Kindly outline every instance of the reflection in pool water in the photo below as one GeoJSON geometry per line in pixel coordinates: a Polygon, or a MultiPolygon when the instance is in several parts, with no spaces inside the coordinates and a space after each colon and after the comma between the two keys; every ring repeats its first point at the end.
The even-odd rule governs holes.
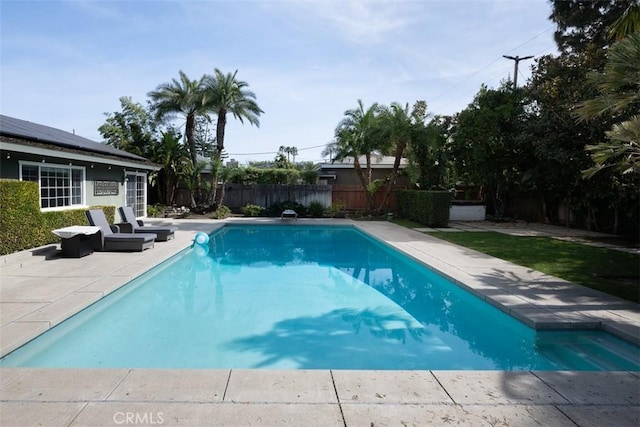
{"type": "Polygon", "coordinates": [[[428,269],[351,227],[273,226],[227,226],[212,235],[206,247],[187,250],[0,361],[1,366],[211,368],[360,369],[638,370],[638,348],[601,332],[537,332],[447,281],[428,269]]]}

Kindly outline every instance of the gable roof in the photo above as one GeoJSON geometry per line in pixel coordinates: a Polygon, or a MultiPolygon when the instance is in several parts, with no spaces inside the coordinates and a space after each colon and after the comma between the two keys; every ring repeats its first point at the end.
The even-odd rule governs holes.
{"type": "Polygon", "coordinates": [[[55,128],[10,117],[4,115],[0,115],[0,135],[17,138],[43,144],[52,145],[65,149],[71,149],[76,150],[109,156],[113,156],[141,163],[151,163],[146,158],[121,150],[117,149],[106,144],[96,142],[92,140],[55,128]]]}

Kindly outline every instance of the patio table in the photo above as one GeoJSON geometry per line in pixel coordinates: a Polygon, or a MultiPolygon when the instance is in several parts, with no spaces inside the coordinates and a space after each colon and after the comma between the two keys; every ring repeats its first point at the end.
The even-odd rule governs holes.
{"type": "Polygon", "coordinates": [[[79,258],[91,254],[96,246],[96,239],[100,238],[100,234],[101,228],[97,226],[71,226],[53,230],[52,233],[61,238],[62,257],[79,258]]]}

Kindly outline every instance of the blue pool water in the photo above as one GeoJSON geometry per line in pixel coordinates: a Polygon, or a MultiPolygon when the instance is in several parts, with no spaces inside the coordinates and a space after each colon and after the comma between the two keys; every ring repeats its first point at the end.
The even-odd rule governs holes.
{"type": "Polygon", "coordinates": [[[2,359],[0,366],[75,367],[358,369],[640,370],[639,348],[600,331],[537,332],[444,279],[427,268],[353,228],[285,225],[255,226],[228,225],[212,235],[207,246],[188,249],[2,359]]]}

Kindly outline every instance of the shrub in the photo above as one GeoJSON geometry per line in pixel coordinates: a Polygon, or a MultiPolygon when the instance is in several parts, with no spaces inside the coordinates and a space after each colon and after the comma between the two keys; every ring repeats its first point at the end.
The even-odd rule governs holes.
{"type": "Polygon", "coordinates": [[[230,174],[228,182],[236,184],[250,185],[261,184],[297,184],[300,179],[300,172],[295,169],[271,168],[264,168],[248,167],[246,168],[235,168],[230,174]]]}
{"type": "Polygon", "coordinates": [[[451,193],[447,191],[427,191],[403,190],[397,193],[399,215],[404,218],[432,227],[445,227],[448,225],[451,202],[451,193]]]}
{"type": "Polygon", "coordinates": [[[330,216],[335,218],[339,216],[344,215],[344,211],[346,207],[346,202],[342,200],[335,200],[337,201],[333,202],[331,207],[329,211],[330,216]]]}
{"type": "Polygon", "coordinates": [[[245,217],[257,217],[264,216],[266,211],[266,209],[260,206],[251,204],[247,204],[245,207],[241,208],[241,211],[245,217]]]}
{"type": "Polygon", "coordinates": [[[325,209],[323,204],[321,202],[317,201],[311,201],[308,207],[308,212],[311,217],[323,217],[325,209]]]}
{"type": "Polygon", "coordinates": [[[43,218],[40,211],[39,202],[39,183],[13,180],[2,180],[0,184],[0,251],[3,255],[25,249],[50,243],[55,240],[55,236],[45,231],[43,218]]]}
{"type": "MultiPolygon", "coordinates": [[[[88,225],[84,209],[74,209],[70,210],[41,212],[39,202],[39,184],[34,182],[11,180],[0,180],[0,256],[23,250],[59,242],[59,238],[50,232],[55,229],[73,225],[88,225]]],[[[94,206],[89,209],[102,209],[108,221],[113,224],[115,215],[116,206],[94,206]]]]}
{"type": "Polygon", "coordinates": [[[227,206],[221,205],[210,215],[210,218],[215,219],[223,219],[231,215],[231,210],[227,206]]]}
{"type": "Polygon", "coordinates": [[[166,206],[162,204],[157,204],[153,205],[148,205],[147,208],[147,216],[155,218],[160,218],[164,217],[166,208],[166,206]]]}

